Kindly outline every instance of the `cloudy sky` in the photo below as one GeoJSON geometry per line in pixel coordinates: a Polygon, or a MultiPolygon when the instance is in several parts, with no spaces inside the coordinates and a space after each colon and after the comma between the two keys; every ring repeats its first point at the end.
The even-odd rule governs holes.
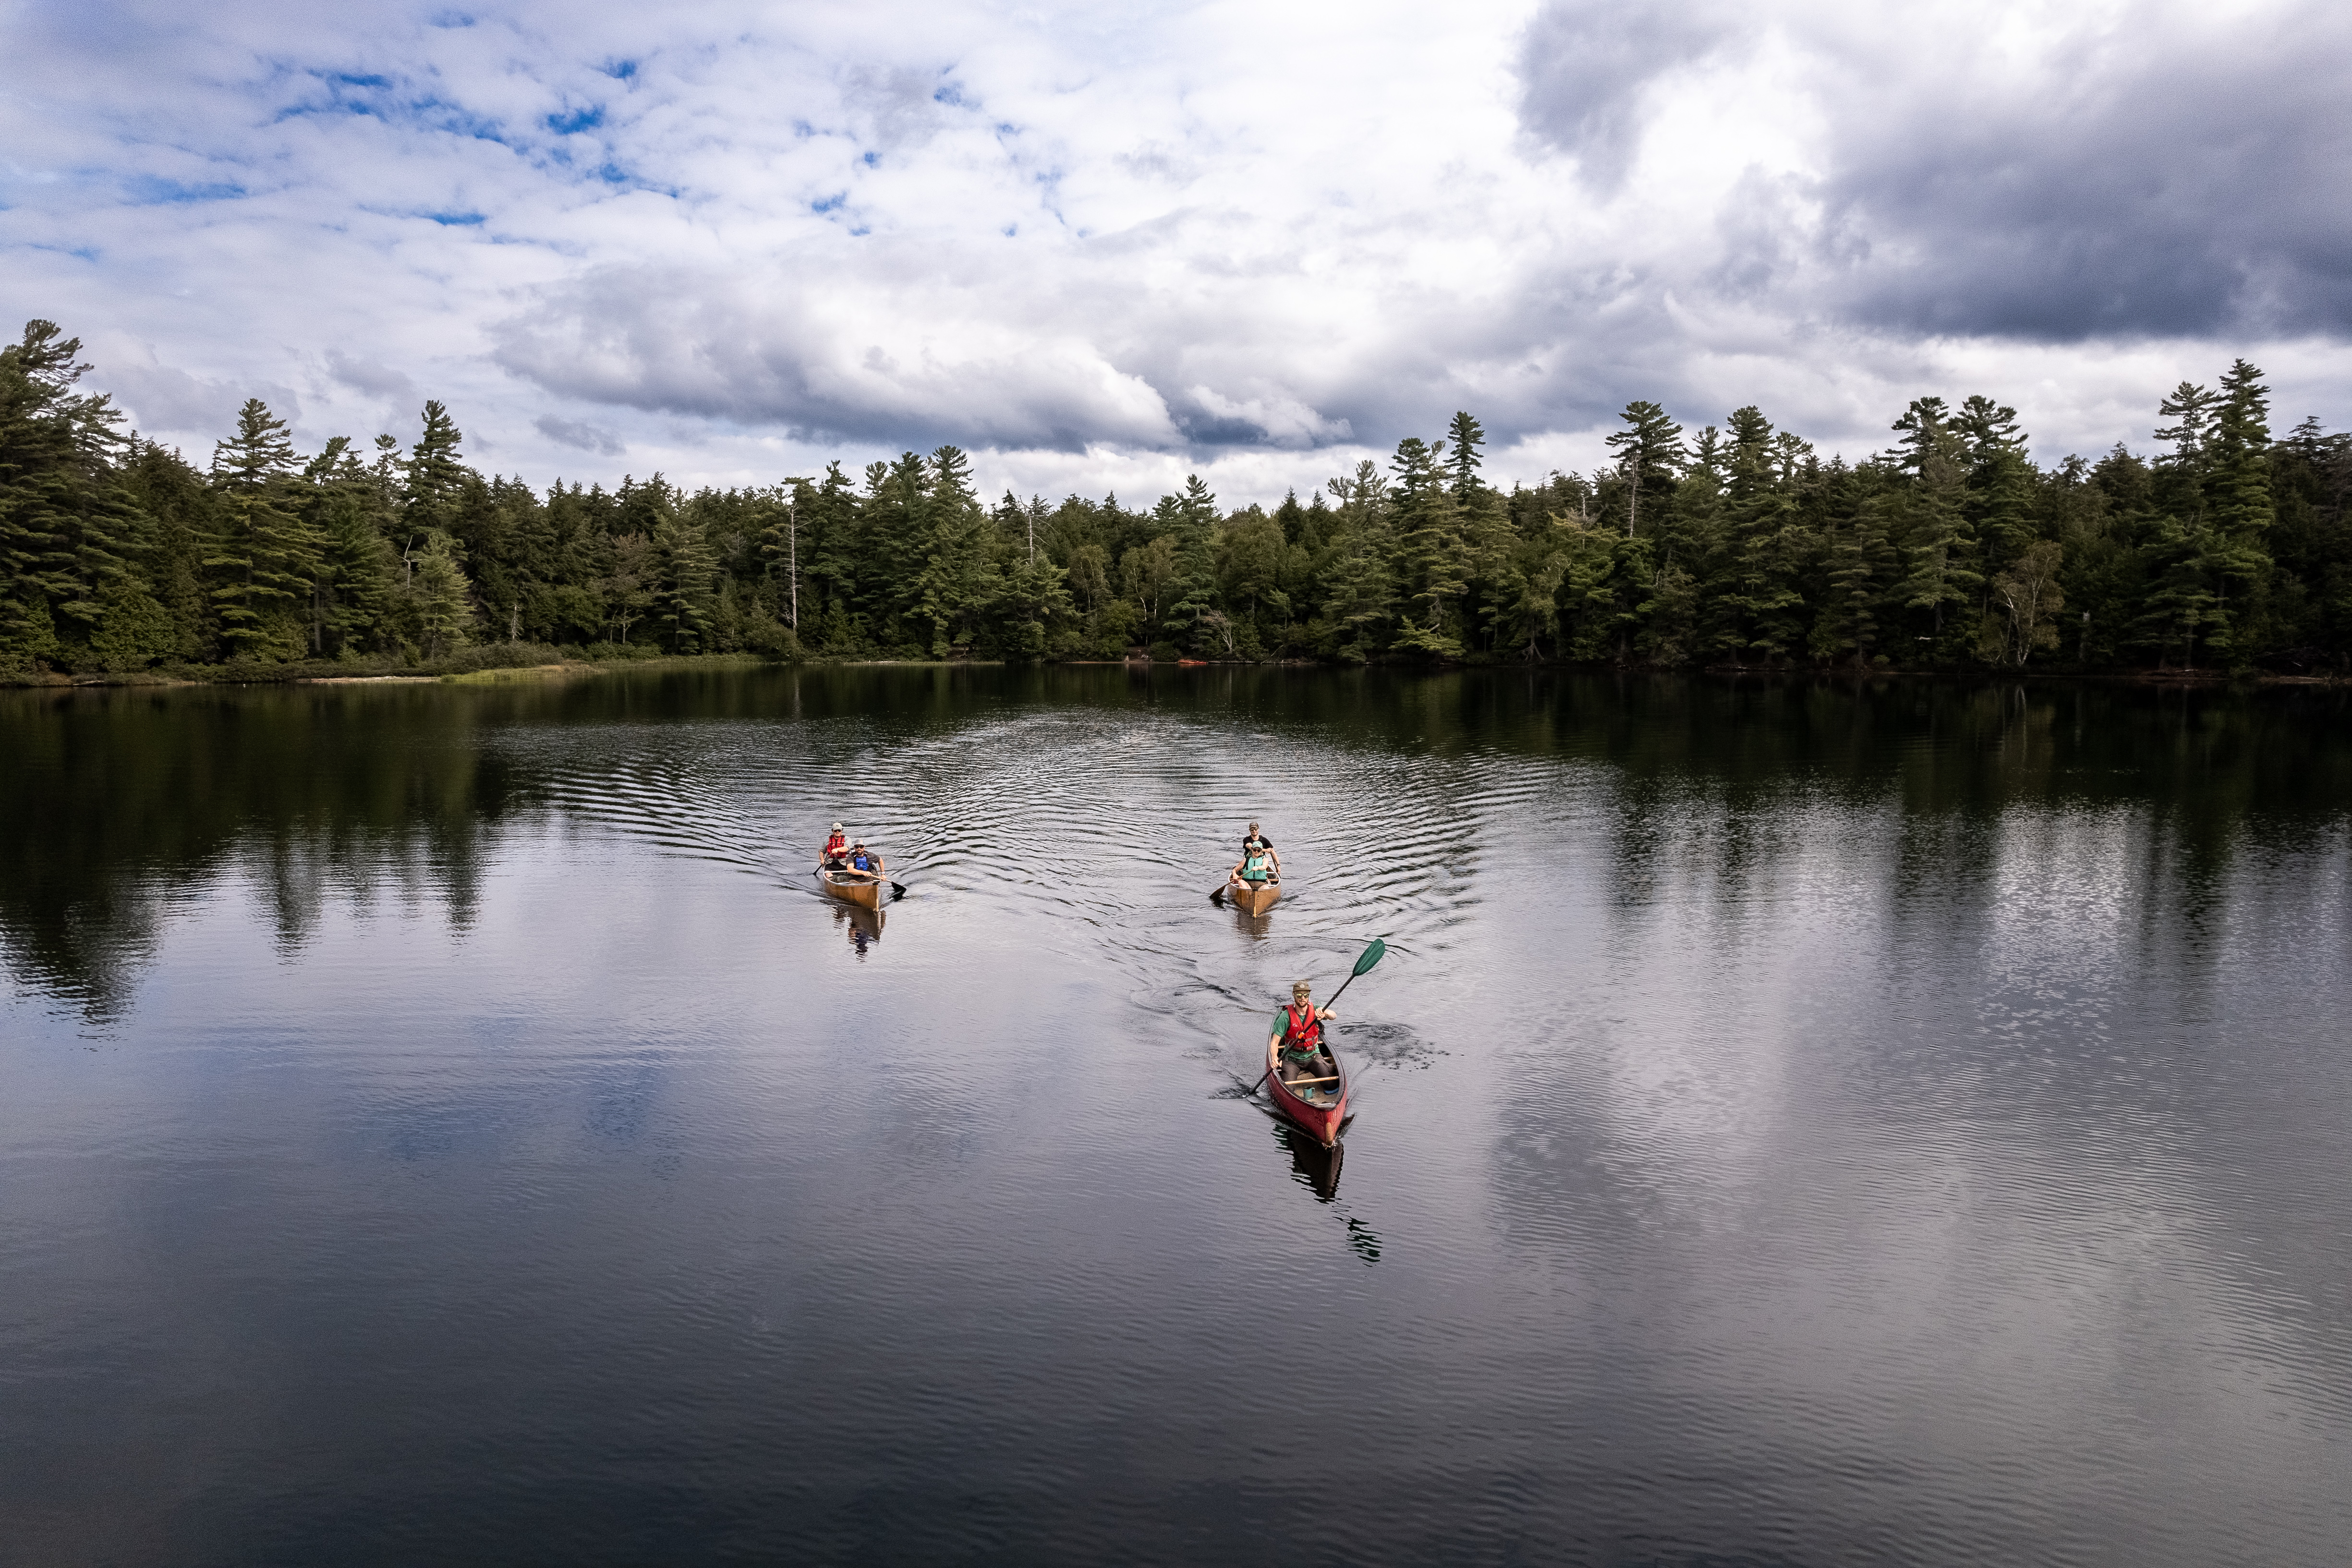
{"type": "Polygon", "coordinates": [[[0,106],[0,310],[63,322],[142,429],[204,458],[245,395],[266,397],[312,447],[332,434],[414,436],[422,398],[448,402],[479,465],[541,482],[664,471],[688,484],[752,482],[955,441],[991,489],[1151,496],[1196,468],[1232,503],[1304,490],[1467,407],[1488,426],[1498,479],[1591,466],[1616,410],[1642,396],[1696,427],[1748,401],[1828,450],[1873,451],[1908,397],[1986,391],[2020,407],[2042,458],[2148,440],[2158,396],[2244,353],[2269,371],[2282,418],[2352,424],[2352,6],[2325,3],[1631,4],[247,4],[230,9],[136,0],[0,0],[11,78],[0,106]]]}

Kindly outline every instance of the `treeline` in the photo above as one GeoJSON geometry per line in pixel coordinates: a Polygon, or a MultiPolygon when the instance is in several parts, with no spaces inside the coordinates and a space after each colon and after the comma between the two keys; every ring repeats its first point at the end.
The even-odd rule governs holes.
{"type": "Polygon", "coordinates": [[[660,478],[537,490],[464,464],[461,430],[436,402],[407,452],[386,435],[363,452],[341,437],[306,456],[263,402],[248,401],[205,468],[128,433],[106,396],[79,392],[79,342],[39,320],[0,354],[0,673],[445,659],[470,645],[537,643],[602,658],[656,652],[931,658],[1562,660],[1750,666],[2342,668],[2352,652],[2352,438],[2305,423],[2274,439],[2260,371],[2240,359],[2210,388],[2184,384],[2160,404],[2164,451],[2033,465],[2014,412],[1985,397],[1916,399],[1893,424],[1891,447],[1861,462],[1828,459],[1749,406],[1692,435],[1651,402],[1629,405],[1603,469],[1500,490],[1482,476],[1483,429],[1464,412],[1439,440],[1404,439],[1386,469],[1367,460],[1304,501],[1223,510],[1198,478],[1146,509],[1084,499],[982,501],[957,447],[748,489],[682,492],[660,478]]]}

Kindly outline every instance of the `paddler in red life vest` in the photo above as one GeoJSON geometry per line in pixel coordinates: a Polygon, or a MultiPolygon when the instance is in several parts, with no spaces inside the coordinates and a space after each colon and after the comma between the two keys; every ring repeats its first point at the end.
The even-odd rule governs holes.
{"type": "MultiPolygon", "coordinates": [[[[1336,1078],[1337,1070],[1324,1046],[1322,1025],[1333,1016],[1331,1009],[1316,1007],[1311,1001],[1311,986],[1306,980],[1294,983],[1292,1003],[1276,1015],[1268,1046],[1280,1045],[1279,1065],[1286,1085],[1301,1079],[1336,1078]]],[[[1331,1084],[1316,1084],[1297,1092],[1311,1098],[1331,1092],[1331,1084]]]]}
{"type": "Polygon", "coordinates": [[[841,822],[836,821],[832,824],[831,830],[821,853],[821,867],[825,869],[837,870],[843,868],[848,853],[849,845],[841,822]]]}

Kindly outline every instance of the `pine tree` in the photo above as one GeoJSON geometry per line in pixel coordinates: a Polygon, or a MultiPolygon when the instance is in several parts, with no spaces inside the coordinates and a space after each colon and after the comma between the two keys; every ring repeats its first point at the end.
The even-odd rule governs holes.
{"type": "Polygon", "coordinates": [[[1447,453],[1446,466],[1451,475],[1451,490],[1455,505],[1466,513],[1475,510],[1486,487],[1478,479],[1486,437],[1481,424],[1467,411],[1458,411],[1449,424],[1447,437],[1441,448],[1447,453]]]}
{"type": "Polygon", "coordinates": [[[1188,475],[1182,495],[1164,497],[1153,514],[1155,527],[1174,542],[1179,576],[1162,629],[1183,636],[1193,643],[1196,651],[1207,651],[1205,640],[1221,623],[1222,608],[1217,595],[1213,532],[1216,520],[1215,499],[1199,475],[1188,475]]]}
{"type": "Polygon", "coordinates": [[[2034,538],[2032,514],[2032,468],[2025,456],[2026,440],[2014,410],[1979,394],[1968,397],[1951,425],[1961,442],[1968,495],[1964,506],[1983,554],[1982,570],[1990,574],[2017,558],[2034,538]]]}
{"type": "Polygon", "coordinates": [[[636,491],[646,506],[645,535],[649,542],[654,570],[649,613],[660,642],[673,655],[709,651],[717,599],[717,561],[705,531],[696,520],[684,514],[673,488],[658,473],[636,491]]]}
{"type": "Polygon", "coordinates": [[[830,652],[843,652],[864,641],[873,620],[871,588],[880,566],[867,542],[869,525],[855,486],[837,462],[831,462],[818,484],[793,486],[793,521],[802,532],[803,593],[820,606],[810,630],[817,646],[830,652]]]}
{"type": "Polygon", "coordinates": [[[303,471],[309,492],[303,501],[306,519],[323,542],[312,596],[314,653],[352,651],[376,642],[394,594],[397,561],[383,529],[390,521],[388,505],[375,478],[351,450],[347,437],[333,437],[303,471]]]}
{"type": "Polygon", "coordinates": [[[411,528],[454,531],[457,498],[469,474],[459,460],[463,436],[441,402],[428,400],[424,406],[422,432],[404,468],[406,521],[411,528]]]}
{"type": "Polygon", "coordinates": [[[105,395],[77,395],[72,388],[89,367],[77,363],[80,340],[64,338],[55,322],[28,321],[19,342],[0,350],[0,662],[78,660],[114,604],[133,605],[145,589],[132,580],[126,556],[146,522],[119,478],[128,445],[116,428],[121,418],[105,395]]]}
{"type": "Polygon", "coordinates": [[[1734,505],[1733,525],[1741,536],[1740,578],[1751,630],[1748,646],[1770,662],[1803,645],[1807,619],[1801,584],[1811,574],[1817,544],[1805,520],[1800,490],[1800,475],[1812,467],[1811,446],[1790,433],[1780,432],[1769,445],[1767,482],[1734,505]]]}
{"type": "Polygon", "coordinates": [[[1681,664],[1704,652],[1732,651],[1745,646],[1744,606],[1719,590],[1715,573],[1727,560],[1730,537],[1726,497],[1730,482],[1731,456],[1717,426],[1704,426],[1669,506],[1654,510],[1656,555],[1633,611],[1639,628],[1639,647],[1646,657],[1660,663],[1681,664]]]}
{"type": "Polygon", "coordinates": [[[1816,657],[1832,658],[1850,654],[1856,666],[1866,666],[1878,658],[1883,637],[1880,616],[1893,591],[1901,569],[1889,518],[1894,497],[1885,489],[1863,498],[1853,517],[1836,529],[1830,542],[1825,574],[1827,589],[1808,643],[1816,657]]]}
{"type": "Polygon", "coordinates": [[[1630,402],[1621,416],[1628,426],[1607,437],[1606,445],[1619,453],[1618,468],[1628,487],[1625,534],[1630,538],[1638,535],[1640,515],[1644,495],[1671,488],[1673,478],[1686,456],[1680,426],[1669,419],[1659,405],[1644,401],[1630,402]]]}
{"type": "Polygon", "coordinates": [[[1401,441],[1391,467],[1393,474],[1393,517],[1411,602],[1423,609],[1419,623],[1409,616],[1397,629],[1396,645],[1443,658],[1458,656],[1464,649],[1450,623],[1448,608],[1467,586],[1468,551],[1461,533],[1461,514],[1439,461],[1441,452],[1415,437],[1401,441]]]}
{"type": "Polygon", "coordinates": [[[799,595],[801,562],[797,498],[814,488],[808,478],[792,478],[759,492],[755,509],[759,553],[765,576],[777,589],[785,625],[797,634],[799,626],[799,595]]]}
{"type": "Polygon", "coordinates": [[[1915,400],[1892,427],[1906,435],[1901,463],[1914,475],[1903,546],[1906,573],[1895,594],[1906,607],[1927,612],[1930,633],[1924,640],[1939,655],[1944,652],[1948,608],[1968,605],[1984,579],[1977,567],[1977,543],[1965,511],[1965,447],[1959,436],[1948,426],[1942,399],[1927,397],[1915,400]]]}
{"type": "Polygon", "coordinates": [[[1556,593],[1567,622],[1565,652],[1571,659],[1594,660],[1607,657],[1621,633],[1619,594],[1622,581],[1629,574],[1621,573],[1620,549],[1629,542],[1601,528],[1572,521],[1561,529],[1557,554],[1560,568],[1556,593]]]}
{"type": "Polygon", "coordinates": [[[211,479],[221,498],[221,531],[204,563],[215,575],[215,597],[225,640],[238,657],[264,658],[295,657],[307,642],[302,616],[321,563],[322,538],[300,513],[291,478],[296,455],[287,426],[257,398],[247,400],[240,410],[237,435],[216,443],[211,479]]]}
{"type": "Polygon", "coordinates": [[[2273,566],[2269,539],[2276,517],[2270,480],[2268,394],[2260,370],[2241,357],[2221,379],[2219,414],[2212,431],[2210,567],[2217,593],[2217,615],[2221,638],[2214,646],[2235,649],[2240,640],[2236,634],[2266,593],[2273,566]],[[2233,612],[2230,595],[2234,587],[2240,606],[2233,612]]]}
{"type": "Polygon", "coordinates": [[[453,542],[446,535],[436,532],[415,556],[407,593],[423,654],[427,658],[437,658],[469,640],[475,621],[470,587],[461,564],[456,558],[453,542]]]}
{"type": "Polygon", "coordinates": [[[960,448],[945,445],[935,451],[929,464],[929,483],[919,512],[925,551],[922,566],[916,578],[915,616],[930,626],[929,652],[934,658],[946,658],[955,647],[971,643],[977,614],[996,598],[1001,589],[987,548],[988,521],[971,483],[969,460],[960,448]]]}
{"type": "Polygon", "coordinates": [[[1385,646],[1385,629],[1394,612],[1396,588],[1389,558],[1392,544],[1389,524],[1386,485],[1373,462],[1361,461],[1352,477],[1332,479],[1327,487],[1337,504],[1335,524],[1338,534],[1328,572],[1329,589],[1324,608],[1337,634],[1336,653],[1360,663],[1385,646]]]}
{"type": "Polygon", "coordinates": [[[1543,638],[1558,637],[1559,610],[1559,596],[1570,563],[1570,552],[1556,546],[1523,543],[1501,577],[1491,615],[1496,630],[1527,663],[1539,660],[1543,638]]]}

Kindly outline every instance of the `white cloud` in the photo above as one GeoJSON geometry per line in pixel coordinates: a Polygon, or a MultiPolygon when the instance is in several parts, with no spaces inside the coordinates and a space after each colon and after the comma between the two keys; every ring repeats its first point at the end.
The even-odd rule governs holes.
{"type": "Polygon", "coordinates": [[[1235,501],[1307,489],[1468,406],[1488,425],[1506,477],[1598,457],[1600,430],[1629,397],[1654,397],[1694,425],[1750,401],[1828,449],[1867,452],[1908,396],[1985,390],[2019,405],[2046,455],[2145,436],[2158,393],[2245,351],[2272,369],[2283,413],[2352,416],[2352,314],[2340,283],[2345,23],[2299,0],[2246,6],[2224,18],[2174,4],[1931,5],[1903,16],[1806,3],[1630,14],[1595,4],[949,7],[879,2],[790,8],[506,5],[457,19],[425,6],[181,8],[117,2],[17,19],[18,90],[0,106],[0,304],[90,338],[100,374],[150,428],[205,444],[248,393],[296,415],[302,438],[412,427],[423,395],[447,401],[476,443],[536,480],[617,451],[687,482],[752,482],[951,439],[974,449],[985,482],[1143,498],[1198,468],[1235,501]]]}

